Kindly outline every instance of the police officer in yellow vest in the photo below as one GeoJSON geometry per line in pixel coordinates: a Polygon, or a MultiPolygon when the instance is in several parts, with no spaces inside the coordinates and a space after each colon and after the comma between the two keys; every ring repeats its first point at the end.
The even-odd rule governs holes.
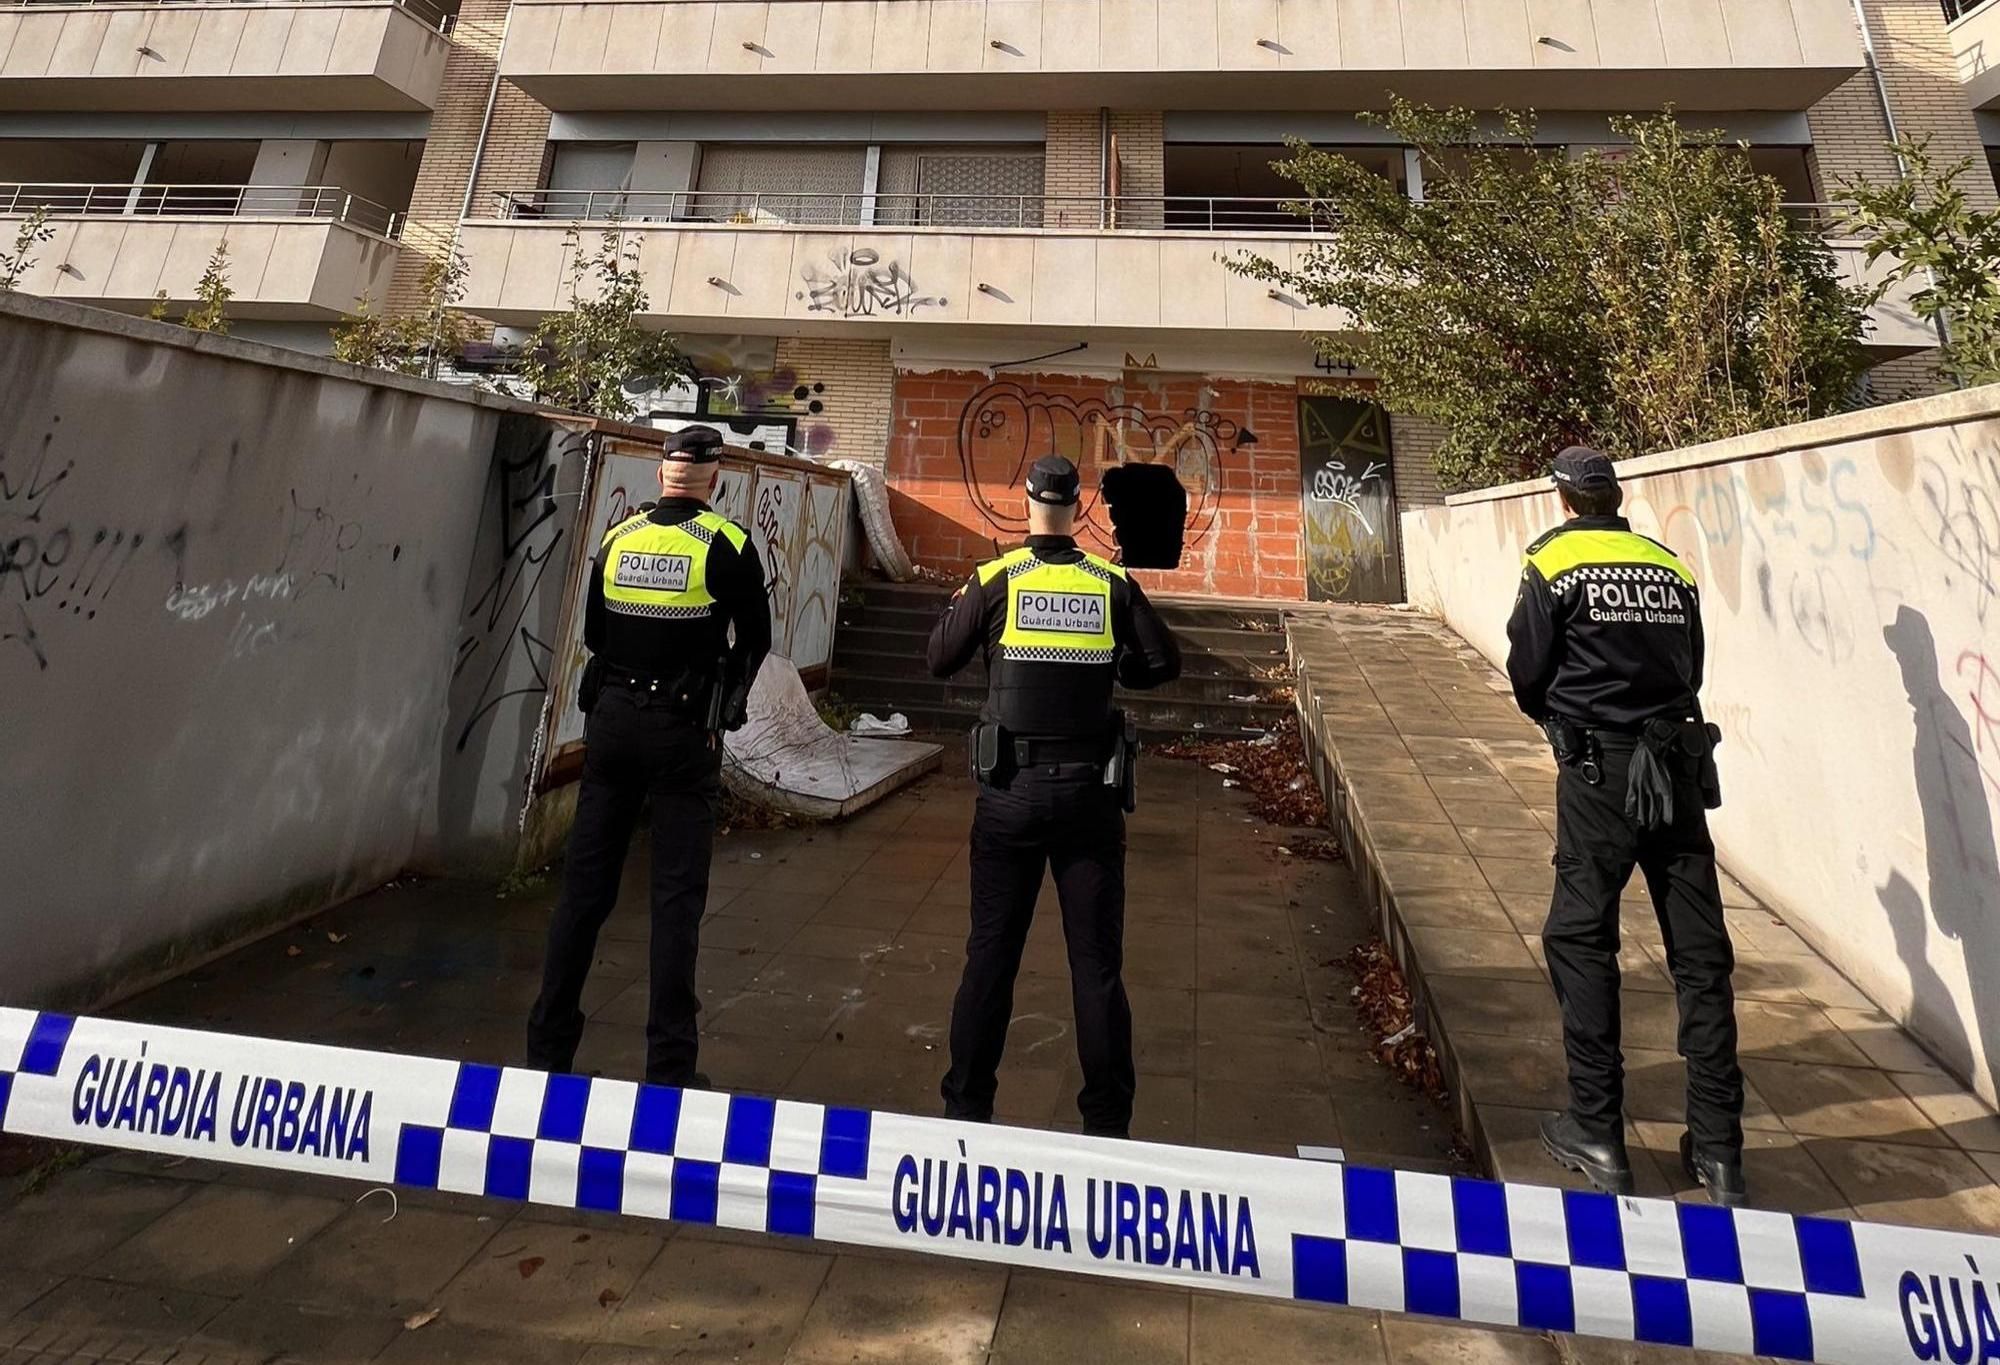
{"type": "Polygon", "coordinates": [[[1130,1010],[1121,975],[1124,910],[1124,821],[1136,748],[1112,703],[1113,684],[1145,689],[1174,680],[1182,666],[1177,644],[1136,583],[1120,567],[1078,548],[1073,538],[1081,481],[1071,461],[1051,455],[1034,464],[1027,481],[1029,535],[1024,546],[980,566],[957,592],[929,637],[928,663],[935,676],[948,677],[984,654],[989,692],[971,747],[979,787],[970,848],[971,899],[967,962],[950,1021],[951,1066],[941,1085],[947,1116],[984,1122],[991,1119],[1018,969],[1045,868],[1053,870],[1067,945],[1083,1087],[1077,1099],[1086,1132],[1124,1137],[1129,1129],[1135,1087],[1130,1010]]]}
{"type": "Polygon", "coordinates": [[[1705,811],[1720,803],[1712,752],[1718,732],[1699,718],[1704,643],[1695,581],[1689,569],[1664,545],[1630,531],[1612,461],[1598,451],[1570,446],[1555,459],[1554,480],[1571,518],[1530,546],[1509,628],[1508,669],[1518,704],[1548,734],[1558,762],[1555,892],[1543,936],[1548,968],[1561,1007],[1571,1105],[1541,1128],[1551,1157],[1611,1193],[1631,1193],[1633,1177],[1623,1137],[1623,1059],[1620,1051],[1619,900],[1635,866],[1644,872],[1679,1000],[1678,1050],[1687,1063],[1687,1131],[1680,1142],[1683,1166],[1717,1204],[1734,1205],[1744,1201],[1741,1117],[1744,1099],[1731,980],[1733,959],[1705,811]]]}
{"type": "Polygon", "coordinates": [[[528,1023],[528,1063],[543,1070],[566,1071],[572,1067],[585,1020],[578,1004],[601,928],[614,906],[630,839],[642,806],[651,801],[650,988],[645,1079],[675,1086],[708,1084],[697,1071],[696,958],[719,797],[720,733],[744,723],[750,685],[771,644],[769,605],[759,556],[743,528],[710,509],[723,441],[717,430],[697,425],[669,436],[659,474],[661,497],[605,534],[589,580],[583,637],[592,654],[579,695],[587,716],[584,767],[560,896],[549,930],[543,985],[528,1023]]]}

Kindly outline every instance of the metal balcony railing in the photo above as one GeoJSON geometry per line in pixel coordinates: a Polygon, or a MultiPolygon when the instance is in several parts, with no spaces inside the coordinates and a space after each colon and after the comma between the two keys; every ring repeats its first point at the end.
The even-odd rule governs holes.
{"type": "Polygon", "coordinates": [[[22,217],[44,208],[51,217],[213,217],[271,219],[328,219],[386,237],[397,237],[403,215],[335,186],[104,184],[0,182],[0,217],[22,217]]]}
{"type": "Polygon", "coordinates": [[[994,195],[690,191],[665,192],[612,190],[533,190],[498,192],[502,218],[592,222],[611,221],[746,225],[928,227],[980,230],[1018,229],[1153,230],[1208,232],[1305,234],[1325,228],[1286,209],[1284,199],[1235,197],[994,195]]]}
{"type": "Polygon", "coordinates": [[[1954,21],[1989,4],[1993,0],[1942,0],[1943,11],[1948,22],[1954,21]]]}
{"type": "MultiPolygon", "coordinates": [[[[179,5],[200,5],[318,3],[322,0],[0,0],[0,8],[16,9],[115,6],[125,8],[179,5]]],[[[387,3],[408,13],[419,22],[443,34],[449,34],[456,22],[456,6],[448,6],[429,0],[349,0],[349,3],[387,3]]]]}

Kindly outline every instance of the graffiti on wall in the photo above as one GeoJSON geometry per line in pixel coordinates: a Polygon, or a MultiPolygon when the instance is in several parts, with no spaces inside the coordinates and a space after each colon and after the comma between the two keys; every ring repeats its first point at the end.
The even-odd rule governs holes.
{"type": "Polygon", "coordinates": [[[806,302],[808,311],[829,313],[841,317],[910,316],[925,308],[944,307],[947,299],[922,294],[902,263],[883,259],[880,252],[870,247],[839,248],[829,251],[830,271],[809,262],[800,270],[804,288],[795,294],[796,299],[806,302]]]}
{"type": "Polygon", "coordinates": [[[454,752],[463,753],[482,722],[509,700],[524,699],[537,709],[549,688],[554,648],[529,618],[542,603],[541,588],[567,530],[568,517],[559,515],[555,481],[564,459],[585,456],[591,438],[585,433],[557,429],[542,439],[499,448],[481,514],[475,574],[468,584],[452,675],[453,693],[469,692],[469,699],[452,710],[462,720],[453,739],[454,752]]]}
{"type": "Polygon", "coordinates": [[[0,655],[22,655],[40,672],[50,666],[48,633],[54,620],[94,620],[149,545],[149,535],[141,529],[76,520],[64,510],[62,492],[75,467],[75,460],[58,455],[53,430],[30,455],[0,449],[0,655]]]}
{"type": "Polygon", "coordinates": [[[146,527],[76,516],[65,505],[78,462],[62,452],[54,427],[28,457],[0,449],[0,662],[19,657],[39,672],[51,667],[53,641],[66,630],[84,627],[112,606],[154,593],[166,618],[178,627],[221,628],[220,657],[240,661],[298,634],[294,608],[320,594],[344,591],[362,554],[378,551],[400,558],[401,545],[363,547],[363,524],[338,512],[325,498],[291,487],[270,514],[277,545],[269,560],[233,565],[228,573],[196,576],[189,574],[190,528],[186,523],[146,527]]]}
{"type": "Polygon", "coordinates": [[[1170,465],[1188,494],[1187,545],[1198,546],[1214,527],[1221,499],[1226,458],[1256,438],[1233,420],[1215,411],[1212,391],[1203,386],[1195,406],[1170,409],[1127,399],[1125,385],[1112,385],[1103,399],[1040,390],[1012,381],[996,381],[978,390],[962,409],[957,431],[957,450],[968,494],[990,528],[1015,536],[1027,527],[1022,509],[1024,480],[1034,460],[1054,451],[1071,459],[1083,473],[1087,497],[1081,514],[1081,532],[1107,548],[1113,544],[1108,519],[1098,512],[1093,472],[1128,462],[1170,465]]]}
{"type": "Polygon", "coordinates": [[[1362,399],[1310,396],[1299,399],[1300,451],[1307,588],[1311,600],[1392,602],[1401,598],[1388,415],[1378,404],[1362,399]]]}
{"type": "Polygon", "coordinates": [[[673,430],[700,423],[721,429],[730,444],[749,449],[819,459],[831,454],[836,443],[836,432],[827,407],[835,400],[826,382],[777,363],[775,337],[691,336],[680,339],[693,372],[662,384],[635,381],[625,387],[638,418],[660,429],[673,430]]]}

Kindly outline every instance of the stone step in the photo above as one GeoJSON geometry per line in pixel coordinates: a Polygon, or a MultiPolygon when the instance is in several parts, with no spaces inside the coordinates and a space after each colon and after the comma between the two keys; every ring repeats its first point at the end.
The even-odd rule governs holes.
{"type": "MultiPolygon", "coordinates": [[[[845,627],[837,634],[834,661],[836,671],[847,668],[866,673],[927,675],[926,638],[907,633],[866,626],[845,627]]],[[[1291,676],[1288,662],[1281,657],[1218,653],[1183,645],[1183,678],[1219,679],[1231,682],[1237,692],[1285,685],[1291,676]]],[[[974,669],[983,668],[975,659],[974,669]]]]}
{"type": "MultiPolygon", "coordinates": [[[[1279,714],[1293,705],[1288,697],[1272,695],[1276,689],[1289,686],[1285,679],[1268,680],[1248,675],[1234,668],[1217,669],[1214,660],[1190,655],[1180,679],[1143,695],[1148,697],[1209,702],[1235,701],[1268,705],[1279,714]]],[[[844,641],[835,656],[833,689],[846,697],[845,678],[866,677],[904,682],[933,680],[923,655],[919,651],[879,650],[844,641]]],[[[953,677],[954,683],[983,690],[988,683],[985,666],[976,660],[953,677]]]]}
{"type": "MultiPolygon", "coordinates": [[[[880,715],[899,710],[916,721],[917,714],[956,717],[959,729],[972,721],[987,696],[984,678],[939,680],[836,670],[831,689],[845,704],[880,715]]],[[[1167,693],[1164,689],[1149,693],[1118,692],[1114,702],[1135,716],[1144,732],[1155,738],[1207,731],[1221,733],[1261,732],[1292,712],[1290,702],[1247,703],[1167,693]]]]}

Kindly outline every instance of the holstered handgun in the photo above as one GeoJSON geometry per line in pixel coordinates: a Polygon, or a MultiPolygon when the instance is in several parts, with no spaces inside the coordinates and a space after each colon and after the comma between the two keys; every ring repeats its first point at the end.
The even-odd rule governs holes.
{"type": "Polygon", "coordinates": [[[580,713],[587,715],[594,709],[601,694],[604,683],[605,666],[601,657],[594,654],[587,661],[580,676],[577,693],[577,703],[580,713]]]}
{"type": "Polygon", "coordinates": [[[973,727],[968,736],[968,753],[969,771],[974,780],[981,783],[992,783],[1003,762],[1003,757],[1011,752],[1001,725],[994,722],[981,721],[973,727]]]}
{"type": "Polygon", "coordinates": [[[1136,809],[1136,765],[1141,746],[1136,719],[1122,709],[1114,709],[1111,718],[1112,743],[1110,756],[1105,767],[1104,784],[1119,789],[1122,809],[1129,814],[1136,809]]]}
{"type": "Polygon", "coordinates": [[[1694,761],[1698,789],[1705,809],[1717,809],[1721,804],[1719,774],[1714,751],[1722,741],[1720,726],[1704,721],[1698,709],[1694,718],[1681,725],[1680,747],[1694,761]]]}

